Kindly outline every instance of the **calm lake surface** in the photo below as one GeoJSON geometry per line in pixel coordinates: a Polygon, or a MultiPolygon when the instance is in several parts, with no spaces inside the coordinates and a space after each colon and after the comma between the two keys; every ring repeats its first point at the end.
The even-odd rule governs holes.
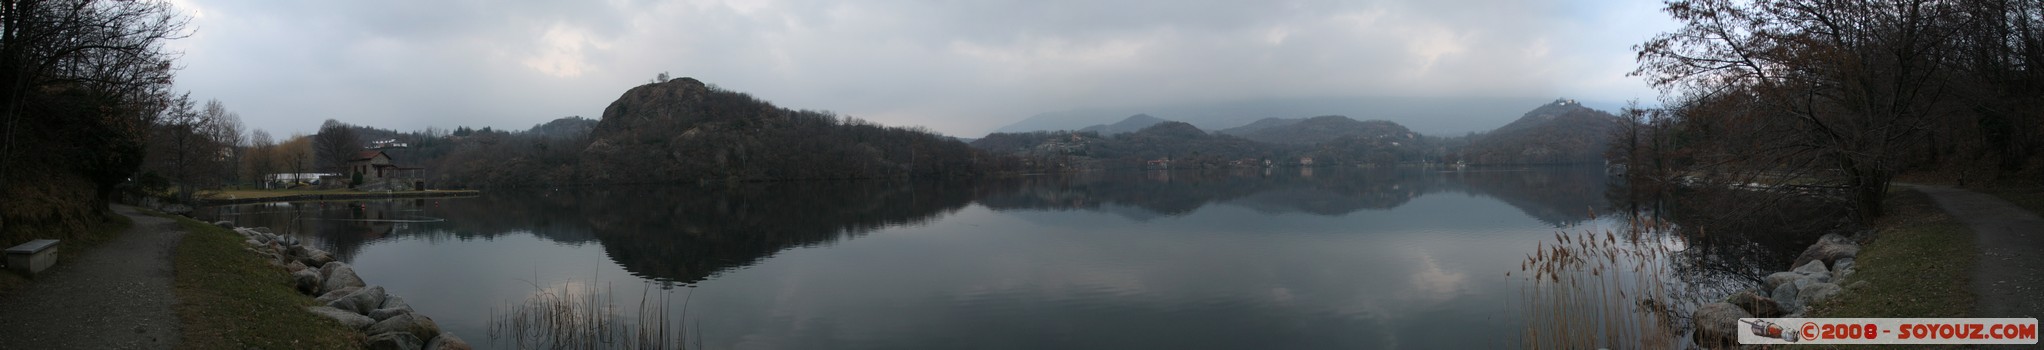
{"type": "MultiPolygon", "coordinates": [[[[508,339],[492,340],[492,325],[537,296],[595,292],[615,302],[604,311],[632,322],[663,303],[693,345],[716,349],[1004,349],[1481,348],[1520,347],[1527,329],[1551,320],[1528,318],[1524,264],[1543,245],[1554,245],[1557,232],[1602,232],[1627,226],[1615,209],[1602,168],[1536,168],[1454,172],[1420,169],[1282,169],[1240,171],[1103,173],[972,182],[824,182],[701,187],[604,187],[489,191],[483,197],[256,204],[213,208],[221,218],[303,237],[354,265],[366,281],[405,298],[414,308],[481,348],[516,348],[508,339]]],[[[1652,241],[1682,251],[1682,240],[1652,241]]]]}

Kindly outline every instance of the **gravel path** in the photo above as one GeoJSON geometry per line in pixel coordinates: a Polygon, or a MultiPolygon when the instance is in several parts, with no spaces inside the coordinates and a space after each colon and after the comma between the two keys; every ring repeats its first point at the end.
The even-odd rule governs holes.
{"type": "Polygon", "coordinates": [[[1938,186],[1908,185],[1913,188],[1929,195],[1938,206],[1973,230],[1977,237],[1977,245],[1981,253],[1973,273],[1972,289],[1977,297],[1971,317],[2044,318],[2044,253],[2044,222],[2035,214],[1994,196],[1965,190],[1938,186]]]}
{"type": "Polygon", "coordinates": [[[78,257],[61,259],[29,285],[0,297],[0,349],[171,349],[179,342],[180,328],[173,306],[176,301],[172,287],[174,273],[171,257],[184,233],[172,220],[141,214],[129,207],[116,206],[115,211],[132,219],[134,224],[118,237],[94,248],[78,257]]]}

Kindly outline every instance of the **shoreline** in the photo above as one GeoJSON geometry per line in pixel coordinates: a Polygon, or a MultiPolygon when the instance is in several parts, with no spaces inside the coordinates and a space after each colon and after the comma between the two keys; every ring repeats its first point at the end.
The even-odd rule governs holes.
{"type": "Polygon", "coordinates": [[[369,192],[306,194],[237,198],[210,198],[198,200],[197,206],[211,206],[275,202],[334,200],[367,199],[408,198],[465,197],[472,197],[481,195],[481,191],[475,190],[431,190],[427,191],[369,192]]]}

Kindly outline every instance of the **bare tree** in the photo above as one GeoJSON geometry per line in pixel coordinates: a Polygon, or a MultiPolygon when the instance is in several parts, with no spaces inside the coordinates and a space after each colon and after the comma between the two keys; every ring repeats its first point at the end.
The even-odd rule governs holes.
{"type": "Polygon", "coordinates": [[[313,136],[312,145],[319,169],[343,173],[342,169],[351,158],[363,149],[362,143],[352,126],[330,119],[323,124],[318,133],[313,136]]]}
{"type": "Polygon", "coordinates": [[[248,178],[253,180],[261,187],[268,182],[268,175],[277,171],[276,151],[277,147],[275,141],[267,131],[259,129],[251,132],[249,144],[246,148],[244,160],[248,171],[248,178]]]}
{"type": "MultiPolygon", "coordinates": [[[[161,1],[29,0],[10,0],[0,4],[0,190],[40,187],[45,183],[14,184],[23,174],[77,176],[91,180],[100,198],[92,205],[103,212],[115,185],[132,176],[142,161],[143,145],[148,127],[167,104],[175,54],[163,48],[164,41],[184,37],[186,19],[161,1]]],[[[11,212],[0,208],[0,215],[11,212]]]]}
{"type": "Polygon", "coordinates": [[[1762,177],[1808,179],[1849,189],[1858,217],[1864,221],[1880,215],[1888,184],[1898,170],[1900,150],[1934,118],[1948,111],[1949,94],[1941,71],[1962,18],[1957,2],[1928,0],[1856,0],[1817,2],[1754,2],[1730,0],[1668,0],[1666,11],[1684,26],[1636,46],[1641,66],[1633,74],[1646,77],[1653,85],[1678,95],[1685,118],[1739,131],[1723,133],[1716,150],[1725,152],[1700,160],[1707,172],[1728,182],[1753,182],[1762,177]]]}

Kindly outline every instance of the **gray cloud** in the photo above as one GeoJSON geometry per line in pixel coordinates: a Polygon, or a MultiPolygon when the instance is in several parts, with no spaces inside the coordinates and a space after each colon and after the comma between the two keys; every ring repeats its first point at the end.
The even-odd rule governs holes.
{"type": "Polygon", "coordinates": [[[596,116],[617,95],[663,70],[746,92],[791,108],[826,109],[894,125],[925,125],[955,135],[975,136],[1036,113],[1090,107],[1164,104],[1239,99],[1332,96],[1405,96],[1572,97],[1601,100],[1652,99],[1651,89],[1623,74],[1632,66],[1628,46],[1667,26],[1654,3],[1544,0],[1456,1],[844,1],[778,0],[557,2],[553,1],[380,1],[302,2],[185,0],[176,2],[194,13],[197,36],[172,44],[186,53],[178,84],[198,97],[219,98],[254,127],[282,134],[311,131],[325,118],[402,130],[463,125],[521,128],[566,115],[596,116]]]}

